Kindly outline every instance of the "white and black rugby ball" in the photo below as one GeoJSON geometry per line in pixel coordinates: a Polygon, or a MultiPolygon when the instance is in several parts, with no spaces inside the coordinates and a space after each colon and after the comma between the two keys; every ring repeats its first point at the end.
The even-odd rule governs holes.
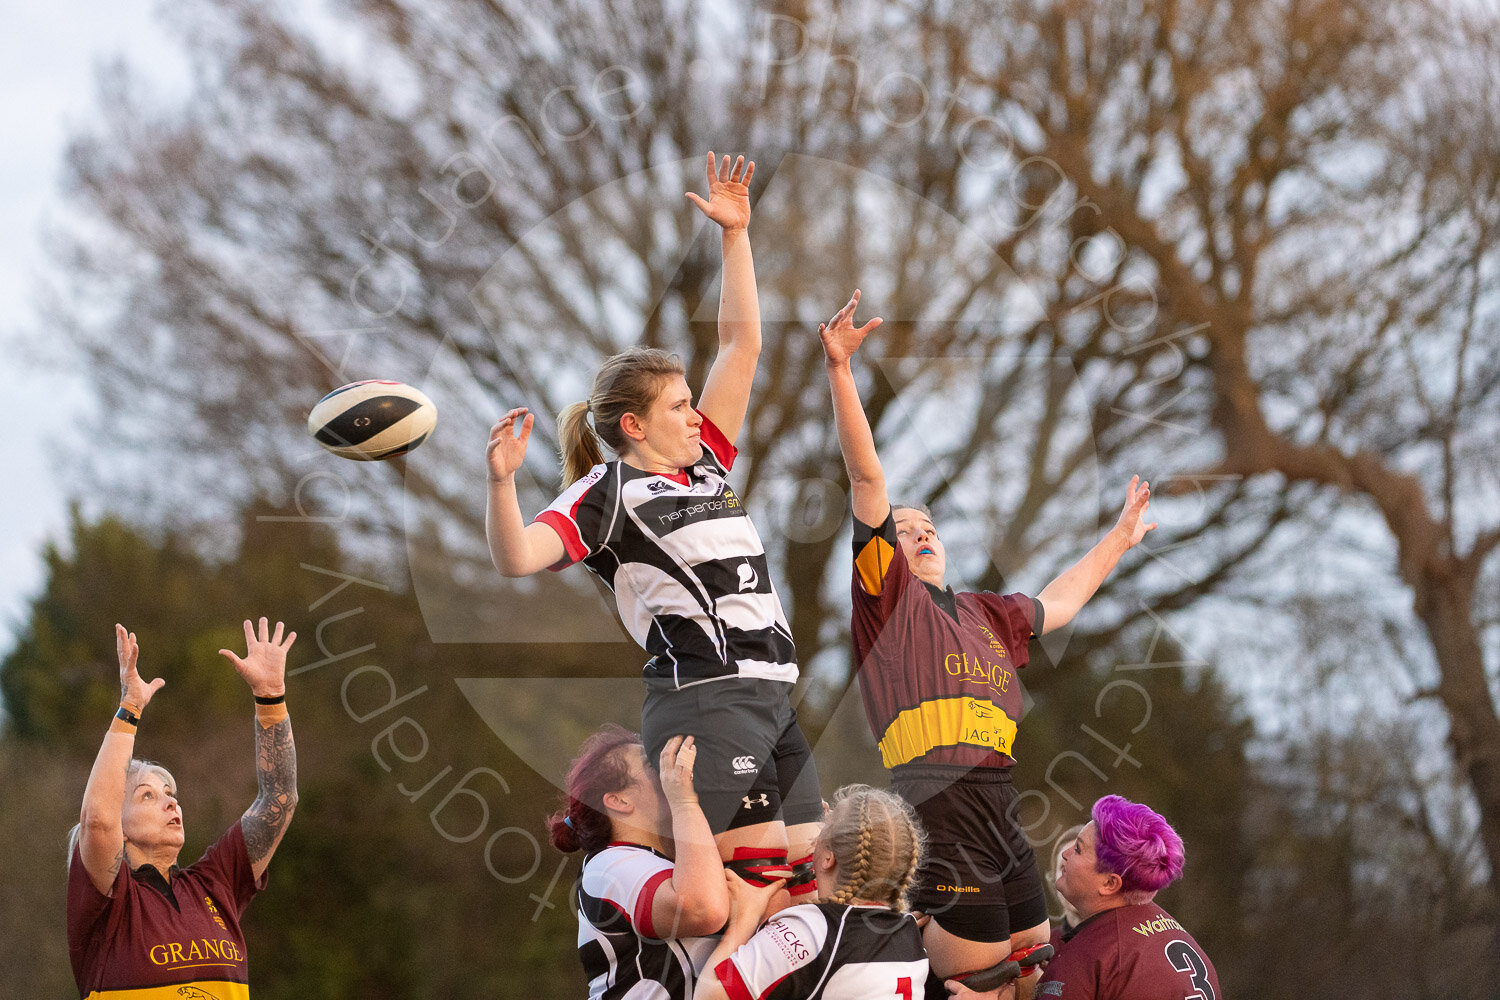
{"type": "Polygon", "coordinates": [[[420,445],[435,428],[437,411],[430,399],[419,390],[402,382],[386,380],[364,380],[345,385],[327,394],[313,408],[308,418],[308,429],[321,446],[338,456],[361,461],[379,460],[403,455],[420,445]]]}

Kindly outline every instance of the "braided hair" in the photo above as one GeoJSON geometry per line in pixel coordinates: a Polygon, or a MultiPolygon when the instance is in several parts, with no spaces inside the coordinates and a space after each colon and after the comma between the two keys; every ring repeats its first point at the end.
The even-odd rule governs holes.
{"type": "Polygon", "coordinates": [[[907,895],[923,856],[925,837],[911,806],[895,794],[857,783],[838,790],[817,842],[817,849],[831,851],[837,866],[838,884],[829,901],[848,904],[856,899],[880,902],[902,913],[908,908],[907,895]]]}

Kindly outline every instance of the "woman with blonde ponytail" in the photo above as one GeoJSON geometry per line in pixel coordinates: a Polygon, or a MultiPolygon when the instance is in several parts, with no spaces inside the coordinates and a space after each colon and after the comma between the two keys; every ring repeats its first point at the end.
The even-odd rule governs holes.
{"type": "Polygon", "coordinates": [[[821,799],[811,753],[788,698],[798,673],[790,628],[772,583],[763,545],[728,479],[761,347],[761,330],[749,234],[749,186],[755,164],[707,154],[708,200],[689,192],[686,197],[722,228],[723,271],[716,354],[696,408],[681,361],[660,349],[634,348],[605,360],[593,380],[589,398],[566,407],[558,417],[564,493],[528,525],[517,502],[514,478],[524,459],[534,419],[525,407],[511,410],[492,429],[488,449],[488,540],[495,566],[506,576],[524,576],[581,562],[614,592],[623,624],[650,655],[644,669],[647,692],[641,728],[649,758],[655,761],[672,735],[692,735],[701,751],[697,774],[701,803],[725,865],[763,884],[788,875],[792,896],[813,892],[809,847],[821,815],[821,799]]]}
{"type": "Polygon", "coordinates": [[[911,806],[895,795],[863,785],[849,785],[838,791],[813,851],[819,901],[782,909],[761,927],[760,923],[775,889],[754,888],[726,873],[731,893],[729,925],[709,959],[693,1000],[865,1000],[872,997],[911,998],[920,996],[929,970],[921,933],[907,906],[907,895],[924,850],[924,837],[911,806]]]}

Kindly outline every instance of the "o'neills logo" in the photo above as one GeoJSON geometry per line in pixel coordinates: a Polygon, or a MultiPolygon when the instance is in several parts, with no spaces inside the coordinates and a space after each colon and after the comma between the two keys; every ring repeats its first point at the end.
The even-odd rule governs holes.
{"type": "Polygon", "coordinates": [[[1149,936],[1155,933],[1171,930],[1183,930],[1182,926],[1174,919],[1170,917],[1159,917],[1134,926],[1132,930],[1143,936],[1149,936]]]}
{"type": "Polygon", "coordinates": [[[946,885],[939,884],[935,887],[936,891],[944,892],[967,893],[977,893],[981,891],[978,887],[973,887],[946,885]]]}
{"type": "Polygon", "coordinates": [[[215,940],[207,939],[198,939],[186,942],[172,942],[154,945],[148,950],[148,957],[154,965],[172,967],[187,964],[201,964],[215,959],[225,963],[237,963],[243,961],[244,957],[236,942],[226,939],[215,940]]]}

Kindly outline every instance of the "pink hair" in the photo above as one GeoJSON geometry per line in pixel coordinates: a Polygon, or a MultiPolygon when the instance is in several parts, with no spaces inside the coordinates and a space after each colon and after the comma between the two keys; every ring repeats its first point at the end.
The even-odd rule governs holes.
{"type": "Polygon", "coordinates": [[[1118,795],[1110,795],[1097,800],[1092,809],[1092,817],[1096,828],[1095,849],[1099,872],[1120,874],[1123,892],[1154,893],[1180,878],[1184,866],[1185,854],[1181,838],[1163,817],[1144,805],[1131,802],[1118,795]]]}
{"type": "Polygon", "coordinates": [[[629,755],[642,753],[641,736],[614,724],[607,724],[586,739],[570,768],[565,781],[566,804],[563,809],[547,818],[548,835],[553,846],[565,853],[582,850],[590,854],[608,845],[612,834],[611,820],[604,811],[603,798],[606,793],[623,791],[631,782],[629,755]]]}

